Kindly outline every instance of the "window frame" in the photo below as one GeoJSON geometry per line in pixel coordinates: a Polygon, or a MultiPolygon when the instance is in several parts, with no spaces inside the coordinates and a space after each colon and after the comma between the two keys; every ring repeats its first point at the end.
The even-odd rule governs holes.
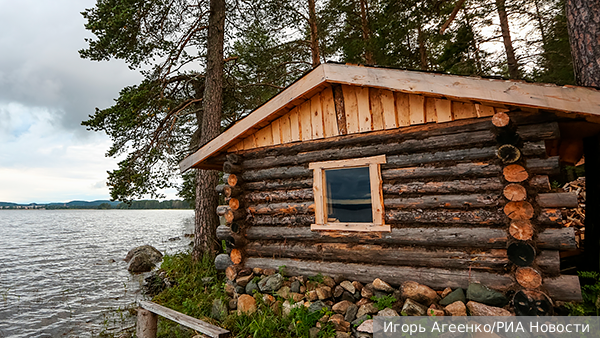
{"type": "Polygon", "coordinates": [[[311,224],[311,230],[326,231],[330,230],[382,232],[391,232],[390,226],[385,224],[384,206],[380,165],[386,162],[386,155],[379,155],[370,157],[309,163],[309,169],[313,169],[313,190],[315,205],[315,224],[311,224]],[[358,167],[368,167],[369,171],[371,195],[371,202],[373,217],[373,222],[357,223],[327,223],[327,216],[325,175],[324,171],[330,169],[338,169],[355,168],[358,167]]]}

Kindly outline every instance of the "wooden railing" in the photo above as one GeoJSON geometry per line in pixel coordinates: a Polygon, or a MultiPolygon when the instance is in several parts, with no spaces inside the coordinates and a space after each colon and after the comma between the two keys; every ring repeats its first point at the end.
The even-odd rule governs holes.
{"type": "Polygon", "coordinates": [[[159,315],[177,323],[192,329],[209,337],[216,338],[227,338],[231,337],[230,332],[217,326],[205,322],[195,318],[181,313],[155,303],[146,301],[140,301],[139,304],[136,333],[138,338],[156,338],[158,317],[159,315]]]}

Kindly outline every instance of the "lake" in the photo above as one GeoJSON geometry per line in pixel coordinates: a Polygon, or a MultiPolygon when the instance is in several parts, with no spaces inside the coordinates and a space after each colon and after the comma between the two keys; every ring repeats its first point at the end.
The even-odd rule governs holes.
{"type": "Polygon", "coordinates": [[[187,233],[193,233],[194,214],[192,210],[1,210],[0,215],[0,337],[87,337],[98,336],[102,331],[116,333],[125,327],[135,325],[134,319],[117,310],[126,308],[144,297],[140,290],[145,274],[131,275],[127,270],[127,264],[123,261],[129,249],[148,243],[164,253],[176,253],[190,248],[190,239],[183,237],[187,233]]]}

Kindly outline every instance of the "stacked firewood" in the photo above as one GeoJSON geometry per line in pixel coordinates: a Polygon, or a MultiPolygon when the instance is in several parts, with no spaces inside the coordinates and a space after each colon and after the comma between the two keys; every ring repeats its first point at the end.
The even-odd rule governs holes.
{"type": "Polygon", "coordinates": [[[586,192],[585,177],[580,177],[573,181],[566,183],[562,188],[563,191],[576,193],[578,197],[578,206],[575,208],[568,208],[563,211],[566,215],[562,222],[565,227],[574,227],[576,230],[576,237],[579,247],[583,246],[585,230],[585,214],[586,192]]]}

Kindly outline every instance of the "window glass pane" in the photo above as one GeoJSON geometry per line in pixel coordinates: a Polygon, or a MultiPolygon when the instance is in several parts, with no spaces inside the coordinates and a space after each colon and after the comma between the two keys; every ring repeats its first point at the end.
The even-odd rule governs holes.
{"type": "Polygon", "coordinates": [[[369,167],[360,167],[358,168],[349,168],[325,170],[326,193],[327,223],[335,222],[352,223],[359,222],[372,223],[372,211],[369,167]]]}

